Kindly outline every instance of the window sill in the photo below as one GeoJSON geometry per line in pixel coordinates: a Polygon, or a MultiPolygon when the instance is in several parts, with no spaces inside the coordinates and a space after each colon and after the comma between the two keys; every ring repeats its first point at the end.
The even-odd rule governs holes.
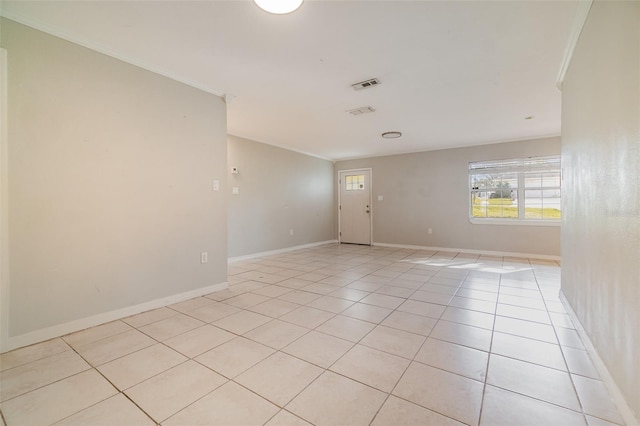
{"type": "Polygon", "coordinates": [[[470,218],[470,222],[473,224],[488,225],[500,225],[523,226],[547,226],[556,227],[561,225],[561,220],[541,220],[513,219],[485,218],[470,218]]]}

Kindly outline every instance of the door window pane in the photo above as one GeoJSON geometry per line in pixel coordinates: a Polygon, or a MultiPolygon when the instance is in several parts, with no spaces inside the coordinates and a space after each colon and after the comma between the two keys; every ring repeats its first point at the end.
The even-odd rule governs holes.
{"type": "Polygon", "coordinates": [[[348,191],[361,190],[365,189],[364,181],[365,175],[349,175],[345,177],[345,189],[348,191]]]}

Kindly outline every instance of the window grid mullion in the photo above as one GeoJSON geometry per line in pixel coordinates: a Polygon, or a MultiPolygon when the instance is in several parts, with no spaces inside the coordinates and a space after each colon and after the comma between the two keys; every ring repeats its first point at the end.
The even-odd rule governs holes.
{"type": "MultiPolygon", "coordinates": [[[[536,212],[532,212],[532,218],[527,218],[527,202],[531,201],[536,207],[539,203],[542,216],[538,219],[545,221],[549,220],[557,222],[561,212],[556,201],[546,200],[547,191],[558,191],[562,185],[547,186],[551,181],[555,172],[559,171],[560,157],[538,157],[522,159],[489,161],[469,163],[470,219],[481,218],[500,220],[509,219],[516,221],[528,222],[532,219],[536,219],[536,212]],[[517,197],[517,206],[513,206],[504,195],[510,190],[514,192],[510,194],[517,197]],[[547,210],[546,206],[548,201],[551,206],[547,210]],[[526,200],[529,195],[533,200],[526,200]],[[536,186],[526,187],[527,184],[536,186]]],[[[560,195],[548,195],[555,199],[560,195]]]]}
{"type": "Polygon", "coordinates": [[[525,181],[525,173],[519,171],[518,176],[518,219],[525,219],[525,191],[524,187],[525,181]]]}

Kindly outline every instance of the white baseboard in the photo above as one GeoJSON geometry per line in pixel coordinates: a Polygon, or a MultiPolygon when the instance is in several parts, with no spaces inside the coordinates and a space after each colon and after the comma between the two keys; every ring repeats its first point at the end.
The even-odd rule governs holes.
{"type": "Polygon", "coordinates": [[[20,335],[9,337],[5,345],[1,348],[0,352],[4,352],[44,341],[88,328],[137,314],[208,294],[214,292],[223,290],[228,288],[228,282],[221,283],[173,295],[132,306],[127,307],[103,313],[34,331],[20,335]]]}
{"type": "Polygon", "coordinates": [[[615,405],[627,426],[640,425],[640,423],[629,406],[624,396],[615,382],[590,339],[587,333],[561,289],[560,294],[560,299],[572,321],[581,340],[593,363],[609,392],[615,405]]]}
{"type": "Polygon", "coordinates": [[[338,243],[338,240],[329,240],[296,246],[279,249],[246,255],[228,258],[228,263],[230,263],[262,257],[280,254],[292,251],[303,249],[310,248],[333,243],[338,243]]]}
{"type": "Polygon", "coordinates": [[[394,244],[374,242],[372,245],[376,246],[398,248],[438,251],[484,255],[491,256],[512,257],[527,258],[544,260],[559,261],[561,260],[561,256],[535,254],[531,253],[506,252],[500,251],[479,250],[471,249],[465,249],[445,247],[435,247],[399,244],[394,244]]]}

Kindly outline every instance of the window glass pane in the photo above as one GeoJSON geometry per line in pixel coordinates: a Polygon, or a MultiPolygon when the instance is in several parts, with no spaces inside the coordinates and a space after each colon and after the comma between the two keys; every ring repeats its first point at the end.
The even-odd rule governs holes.
{"type": "Polygon", "coordinates": [[[542,219],[543,215],[542,190],[525,190],[525,219],[542,219]]]}
{"type": "Polygon", "coordinates": [[[525,188],[541,188],[560,187],[560,172],[551,172],[539,173],[525,173],[525,188]]]}
{"type": "Polygon", "coordinates": [[[499,177],[501,177],[501,184],[502,188],[506,188],[517,189],[518,185],[518,174],[516,173],[510,173],[508,174],[503,174],[499,177]]]}
{"type": "Polygon", "coordinates": [[[525,188],[537,188],[542,186],[542,178],[541,173],[526,173],[525,176],[525,188]]]}
{"type": "Polygon", "coordinates": [[[525,219],[561,219],[560,189],[553,189],[551,190],[527,190],[525,193],[525,219]]]}
{"type": "Polygon", "coordinates": [[[542,187],[547,188],[560,188],[561,184],[560,183],[560,172],[551,172],[547,173],[542,173],[542,187]]]}
{"type": "Polygon", "coordinates": [[[558,220],[561,212],[560,199],[561,174],[559,169],[560,157],[534,157],[534,158],[477,162],[469,164],[470,217],[479,218],[558,220]],[[522,211],[525,216],[518,216],[522,213],[518,208],[518,197],[524,205],[522,211]]]}
{"type": "Polygon", "coordinates": [[[493,175],[485,174],[470,175],[471,191],[471,216],[484,218],[488,216],[487,202],[489,195],[487,188],[492,186],[494,178],[493,175]]]}
{"type": "Polygon", "coordinates": [[[471,182],[472,190],[483,190],[487,188],[487,182],[492,180],[491,175],[472,175],[471,178],[471,182]]]}
{"type": "Polygon", "coordinates": [[[504,190],[501,189],[500,192],[504,192],[505,197],[496,197],[496,192],[478,191],[473,191],[471,200],[472,210],[472,217],[507,218],[518,218],[518,209],[517,192],[509,190],[509,194],[504,190]]]}
{"type": "Polygon", "coordinates": [[[518,218],[518,211],[517,192],[509,189],[501,189],[497,192],[494,192],[487,201],[487,217],[498,218],[518,218]],[[500,193],[503,197],[497,197],[500,193]]]}
{"type": "Polygon", "coordinates": [[[487,212],[486,193],[478,191],[472,191],[471,195],[472,217],[487,217],[487,212]]]}
{"type": "Polygon", "coordinates": [[[517,174],[497,174],[492,176],[487,181],[487,191],[490,199],[511,199],[517,192],[517,174]]]}
{"type": "Polygon", "coordinates": [[[364,179],[364,175],[349,175],[345,177],[345,188],[347,191],[360,190],[365,190],[364,179]]]}
{"type": "Polygon", "coordinates": [[[543,217],[545,219],[561,219],[561,213],[560,189],[546,189],[542,191],[543,217]]]}
{"type": "Polygon", "coordinates": [[[475,205],[473,209],[473,217],[478,217],[482,218],[487,217],[487,206],[485,205],[475,205]]]}

